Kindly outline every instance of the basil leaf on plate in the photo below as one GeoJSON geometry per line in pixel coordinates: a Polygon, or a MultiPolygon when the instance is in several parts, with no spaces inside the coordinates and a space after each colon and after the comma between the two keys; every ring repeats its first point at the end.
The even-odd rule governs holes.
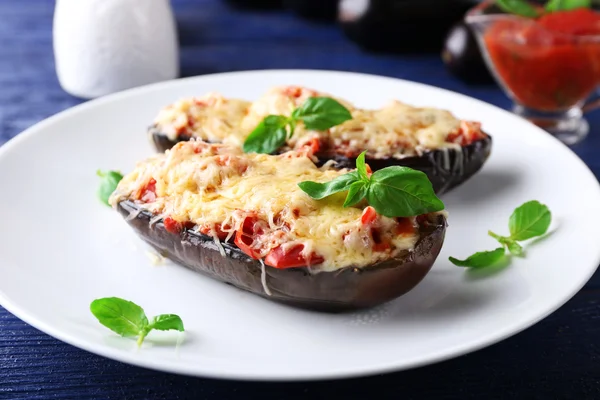
{"type": "Polygon", "coordinates": [[[123,179],[123,175],[117,171],[104,171],[98,170],[96,173],[101,179],[97,194],[100,200],[105,204],[110,206],[108,201],[110,196],[115,190],[119,182],[123,179]]]}
{"type": "Polygon", "coordinates": [[[505,251],[503,247],[501,247],[491,251],[486,251],[478,252],[470,256],[464,260],[460,260],[453,257],[449,257],[449,259],[454,265],[462,267],[481,268],[493,265],[502,260],[505,256],[505,251]]]}
{"type": "Polygon", "coordinates": [[[522,256],[523,254],[523,248],[520,244],[515,241],[510,240],[512,241],[507,241],[504,243],[507,247],[511,254],[512,254],[516,256],[522,256]]]}
{"type": "Polygon", "coordinates": [[[181,332],[184,331],[184,327],[183,322],[179,316],[174,314],[164,314],[156,316],[152,320],[150,326],[152,329],[163,330],[163,331],[170,330],[176,330],[181,332]]]}
{"type": "Polygon", "coordinates": [[[184,331],[183,322],[179,316],[172,314],[164,314],[153,317],[150,323],[143,309],[138,305],[130,301],[115,297],[109,297],[94,300],[90,306],[90,310],[100,323],[109,329],[118,334],[125,337],[137,337],[137,345],[141,346],[145,338],[151,330],[171,330],[184,331]]]}
{"type": "Polygon", "coordinates": [[[547,206],[535,200],[525,203],[516,209],[510,217],[509,222],[510,239],[518,241],[526,240],[546,233],[551,222],[551,213],[547,206]]]}
{"type": "Polygon", "coordinates": [[[148,325],[148,320],[144,311],[141,307],[134,303],[126,300],[115,297],[108,297],[95,300],[91,303],[90,310],[101,324],[118,334],[125,337],[134,336],[138,336],[148,325]]]}

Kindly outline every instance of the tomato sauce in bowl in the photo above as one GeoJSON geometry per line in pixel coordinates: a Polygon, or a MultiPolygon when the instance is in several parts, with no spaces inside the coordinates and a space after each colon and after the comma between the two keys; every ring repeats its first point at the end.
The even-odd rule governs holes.
{"type": "Polygon", "coordinates": [[[529,108],[544,111],[559,111],[580,105],[589,97],[600,82],[600,13],[585,8],[545,14],[536,19],[530,19],[512,16],[494,21],[484,32],[481,39],[487,51],[487,55],[497,77],[516,101],[529,108]]]}

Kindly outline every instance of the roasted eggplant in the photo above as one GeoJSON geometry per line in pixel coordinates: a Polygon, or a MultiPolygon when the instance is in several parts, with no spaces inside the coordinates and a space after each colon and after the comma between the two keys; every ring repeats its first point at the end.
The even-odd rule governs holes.
{"type": "MultiPolygon", "coordinates": [[[[490,136],[485,137],[459,149],[449,148],[424,152],[419,156],[410,156],[402,158],[366,158],[366,162],[373,171],[394,165],[407,167],[424,172],[432,183],[434,190],[437,194],[443,194],[463,183],[479,171],[490,155],[492,140],[490,136]]],[[[330,160],[336,161],[336,168],[352,168],[356,162],[356,157],[349,157],[330,152],[315,153],[319,160],[316,165],[323,165],[330,160]]]]}
{"type": "MultiPolygon", "coordinates": [[[[299,131],[303,127],[297,127],[294,135],[279,152],[284,152],[302,145],[308,136],[313,135],[319,143],[314,150],[319,166],[333,159],[339,168],[352,168],[357,155],[363,150],[367,150],[367,162],[373,171],[392,165],[406,166],[426,173],[432,183],[437,194],[443,194],[469,179],[484,165],[491,152],[492,138],[482,130],[479,123],[459,120],[444,110],[414,107],[398,102],[393,102],[380,110],[364,110],[356,108],[344,100],[336,99],[352,111],[353,119],[326,132],[299,131]],[[430,139],[441,133],[446,136],[447,142],[430,139]],[[429,128],[437,130],[432,136],[429,128]],[[420,138],[419,130],[424,133],[420,138]]],[[[208,142],[226,142],[233,137],[233,143],[241,146],[246,135],[268,114],[287,114],[296,106],[309,97],[327,95],[310,89],[289,86],[273,88],[255,102],[226,98],[213,93],[201,98],[182,100],[163,109],[147,133],[158,151],[163,152],[179,142],[196,137],[208,142]]]]}
{"type": "Polygon", "coordinates": [[[415,195],[421,197],[427,206],[401,206],[407,202],[389,203],[399,194],[385,193],[385,186],[378,189],[381,214],[364,198],[355,198],[350,206],[343,206],[348,189],[342,189],[314,197],[305,188],[308,181],[312,187],[359,179],[352,171],[316,166],[311,156],[301,149],[277,155],[243,153],[239,147],[193,140],[176,144],[171,150],[141,162],[121,180],[108,201],[142,238],[163,255],[189,268],[264,297],[299,307],[329,311],[340,311],[374,306],[393,299],[412,289],[428,272],[440,251],[445,236],[446,220],[443,203],[435,197],[430,183],[423,177],[422,182],[414,184],[415,195]]]}
{"type": "MultiPolygon", "coordinates": [[[[487,135],[485,137],[460,148],[461,149],[450,148],[427,151],[418,156],[410,156],[402,158],[373,158],[367,157],[366,161],[370,168],[374,171],[393,165],[409,167],[424,172],[432,183],[435,192],[440,195],[445,193],[465,182],[478,172],[487,160],[491,152],[492,142],[491,136],[487,135]]],[[[318,159],[317,165],[321,166],[332,160],[336,162],[335,166],[339,168],[353,168],[357,158],[328,151],[314,153],[318,159]]],[[[158,152],[163,152],[171,148],[178,142],[190,140],[189,136],[180,136],[175,140],[170,139],[155,126],[149,128],[152,140],[158,152]]]]}
{"type": "Polygon", "coordinates": [[[118,203],[117,209],[141,238],[164,256],[194,271],[266,298],[300,308],[330,312],[346,311],[372,307],[392,300],[408,292],[418,284],[430,270],[442,247],[446,228],[446,219],[439,213],[419,226],[420,237],[413,250],[395,258],[362,268],[346,267],[337,271],[313,273],[306,267],[279,269],[264,265],[265,284],[262,283],[262,264],[244,253],[233,243],[221,243],[225,254],[221,254],[212,237],[185,228],[179,235],[166,231],[163,219],[155,223],[150,223],[155,216],[147,211],[140,211],[139,206],[129,200],[118,203]],[[271,292],[266,294],[265,288],[271,292]]]}

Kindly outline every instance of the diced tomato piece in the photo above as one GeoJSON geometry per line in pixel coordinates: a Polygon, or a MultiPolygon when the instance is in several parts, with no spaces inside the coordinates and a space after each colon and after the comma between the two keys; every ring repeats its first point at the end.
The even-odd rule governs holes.
{"type": "Polygon", "coordinates": [[[308,259],[301,254],[304,249],[304,245],[299,244],[288,249],[284,252],[282,246],[277,247],[270,252],[263,262],[267,265],[280,269],[308,266],[310,265],[321,264],[325,259],[313,252],[308,258],[308,259]]]}
{"type": "Polygon", "coordinates": [[[216,161],[217,165],[222,166],[229,166],[231,162],[231,156],[229,155],[220,155],[216,157],[216,161]]]}
{"type": "Polygon", "coordinates": [[[260,253],[253,249],[251,245],[253,241],[252,237],[244,234],[242,230],[239,230],[236,235],[234,242],[238,248],[251,257],[255,259],[260,259],[260,253]]]}
{"type": "Polygon", "coordinates": [[[397,224],[395,229],[395,233],[398,235],[409,235],[414,233],[415,232],[415,228],[413,225],[413,223],[410,218],[396,218],[397,224]]]}
{"type": "Polygon", "coordinates": [[[373,249],[373,251],[378,252],[384,252],[392,247],[391,246],[389,243],[385,242],[386,243],[382,243],[374,244],[373,249]]]}
{"type": "Polygon", "coordinates": [[[256,259],[260,258],[260,252],[255,249],[251,247],[255,237],[261,235],[263,232],[262,228],[258,225],[258,218],[253,215],[246,217],[240,229],[236,232],[236,236],[234,242],[238,248],[251,257],[256,259]]]}
{"type": "Polygon", "coordinates": [[[180,234],[183,229],[183,224],[174,220],[173,218],[169,217],[165,217],[163,221],[166,230],[171,233],[176,234],[180,234]]]}
{"type": "Polygon", "coordinates": [[[187,121],[188,127],[193,127],[195,123],[195,119],[190,115],[188,113],[187,117],[187,121]]]}
{"type": "Polygon", "coordinates": [[[368,206],[363,212],[361,219],[362,224],[367,225],[373,223],[377,218],[377,214],[374,208],[370,206],[368,206]]]}
{"type": "Polygon", "coordinates": [[[460,144],[460,141],[462,140],[456,140],[458,139],[462,139],[461,132],[459,129],[458,131],[450,133],[446,138],[446,141],[450,143],[456,143],[460,144]]]}
{"type": "Polygon", "coordinates": [[[481,125],[479,122],[465,121],[461,121],[459,130],[455,132],[449,134],[446,139],[447,142],[454,143],[464,146],[468,145],[484,137],[483,133],[481,131],[481,125]]]}
{"type": "Polygon", "coordinates": [[[152,177],[142,190],[141,189],[140,200],[146,203],[155,201],[156,199],[156,180],[152,177]]]}
{"type": "Polygon", "coordinates": [[[320,149],[321,143],[320,145],[320,141],[318,138],[314,138],[309,141],[307,145],[309,146],[313,154],[317,153],[320,149]]]}
{"type": "Polygon", "coordinates": [[[220,224],[215,224],[215,226],[214,227],[206,225],[201,227],[200,227],[199,231],[203,234],[209,236],[211,235],[211,231],[215,231],[216,235],[219,240],[224,240],[227,238],[228,234],[227,232],[223,232],[220,224]]]}
{"type": "Polygon", "coordinates": [[[284,94],[291,97],[297,98],[301,96],[303,91],[303,88],[296,86],[288,86],[283,90],[283,94],[284,94]]]}
{"type": "Polygon", "coordinates": [[[367,174],[370,175],[372,174],[372,170],[370,166],[367,164],[365,164],[366,168],[367,174]]]}

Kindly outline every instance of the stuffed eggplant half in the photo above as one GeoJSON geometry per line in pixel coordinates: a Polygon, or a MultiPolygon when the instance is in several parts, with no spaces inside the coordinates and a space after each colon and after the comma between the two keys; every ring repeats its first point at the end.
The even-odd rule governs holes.
{"type": "MultiPolygon", "coordinates": [[[[323,131],[309,130],[300,122],[295,128],[294,133],[276,153],[279,153],[307,146],[313,147],[320,166],[334,159],[336,168],[353,167],[357,156],[367,149],[367,161],[374,171],[392,165],[407,166],[426,173],[437,194],[444,193],[469,179],[483,166],[490,154],[492,141],[491,137],[483,132],[478,122],[460,120],[446,110],[414,107],[398,101],[392,101],[384,107],[375,110],[358,108],[343,99],[334,98],[351,112],[352,119],[323,131]]],[[[150,137],[158,151],[165,151],[178,142],[196,138],[211,142],[222,142],[241,147],[247,137],[266,116],[273,115],[289,116],[310,97],[334,97],[311,89],[293,86],[273,88],[256,101],[252,102],[224,97],[216,93],[210,93],[202,97],[182,99],[160,111],[149,130],[150,137]]]]}
{"type": "Polygon", "coordinates": [[[300,181],[327,182],[349,171],[316,166],[305,151],[291,151],[278,155],[244,154],[239,147],[193,140],[179,143],[163,154],[158,154],[138,164],[134,170],[123,178],[109,200],[134,230],[161,254],[191,269],[266,298],[299,307],[327,311],[338,311],[370,307],[389,301],[411,290],[430,270],[443,244],[446,226],[445,211],[400,218],[384,217],[364,202],[344,208],[344,192],[316,201],[298,187],[300,181]]]}

